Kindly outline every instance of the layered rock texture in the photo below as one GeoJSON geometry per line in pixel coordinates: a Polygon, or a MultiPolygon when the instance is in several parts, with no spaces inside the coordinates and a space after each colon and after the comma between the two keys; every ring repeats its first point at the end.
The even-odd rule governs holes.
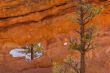
{"type": "MultiPolygon", "coordinates": [[[[73,24],[76,24],[71,21],[71,16],[74,16],[75,7],[74,5],[74,1],[72,0],[0,0],[0,73],[51,73],[51,70],[52,62],[62,62],[62,61],[69,52],[68,52],[67,48],[63,44],[68,41],[68,39],[75,36],[74,31],[74,30],[78,28],[78,26],[73,24]],[[29,43],[33,43],[35,42],[42,42],[44,45],[46,49],[46,55],[41,58],[32,62],[27,62],[23,59],[19,58],[13,58],[9,55],[9,51],[14,48],[23,46],[24,45],[29,43]]],[[[107,1],[100,0],[100,1],[97,0],[91,1],[92,4],[93,2],[97,5],[104,8],[104,11],[100,14],[95,17],[92,21],[96,25],[98,30],[97,29],[98,34],[95,40],[98,44],[98,48],[87,53],[87,73],[109,73],[110,71],[110,56],[109,58],[110,52],[110,4],[109,0],[107,1]]],[[[77,58],[79,56],[77,52],[72,52],[73,56],[77,58]]]]}

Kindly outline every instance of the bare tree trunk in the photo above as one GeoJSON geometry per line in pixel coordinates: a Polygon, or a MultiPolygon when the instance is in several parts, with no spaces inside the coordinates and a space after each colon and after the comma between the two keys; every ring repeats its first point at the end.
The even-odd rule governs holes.
{"type": "Polygon", "coordinates": [[[81,53],[80,62],[80,73],[85,73],[85,65],[86,67],[85,62],[85,53],[81,53]]]}
{"type": "Polygon", "coordinates": [[[31,60],[33,60],[34,56],[33,46],[32,48],[31,46],[31,60]]]}
{"type": "Polygon", "coordinates": [[[79,0],[80,7],[79,12],[80,10],[80,38],[81,46],[80,51],[81,55],[80,60],[80,73],[85,73],[85,44],[84,39],[85,30],[84,26],[85,28],[84,23],[83,17],[84,19],[84,14],[82,4],[83,6],[83,0],[79,0]]]}

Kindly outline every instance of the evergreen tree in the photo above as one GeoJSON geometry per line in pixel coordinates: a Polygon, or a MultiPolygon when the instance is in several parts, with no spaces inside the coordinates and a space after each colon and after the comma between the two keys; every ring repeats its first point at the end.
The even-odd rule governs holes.
{"type": "Polygon", "coordinates": [[[26,54],[30,53],[32,55],[30,57],[32,61],[35,57],[35,53],[37,53],[35,52],[42,53],[44,52],[44,48],[41,43],[37,43],[33,44],[29,44],[21,48],[24,48],[26,50],[21,53],[26,53],[26,54]]]}
{"type": "Polygon", "coordinates": [[[94,48],[93,43],[93,41],[92,41],[94,37],[95,30],[95,26],[90,24],[89,22],[98,14],[100,14],[98,13],[102,10],[99,8],[98,8],[95,6],[91,4],[86,3],[84,0],[79,0],[77,7],[78,5],[78,9],[76,13],[78,14],[78,16],[76,20],[78,25],[79,25],[80,28],[79,31],[76,32],[79,34],[79,38],[77,39],[72,40],[71,39],[69,48],[77,50],[80,52],[80,69],[79,73],[85,73],[85,65],[86,67],[85,60],[85,56],[86,52],[94,48]]]}

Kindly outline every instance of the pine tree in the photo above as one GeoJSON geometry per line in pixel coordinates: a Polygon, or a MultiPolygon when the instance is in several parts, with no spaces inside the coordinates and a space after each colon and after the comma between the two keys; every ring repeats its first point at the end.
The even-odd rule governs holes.
{"type": "Polygon", "coordinates": [[[24,48],[26,50],[21,53],[26,53],[26,54],[30,53],[32,55],[30,57],[32,61],[35,57],[35,54],[36,52],[41,53],[42,52],[43,53],[44,52],[44,48],[41,43],[35,43],[33,44],[29,44],[21,48],[24,48]]]}
{"type": "Polygon", "coordinates": [[[86,52],[94,48],[93,43],[93,41],[92,41],[94,37],[95,29],[96,29],[95,26],[90,24],[89,22],[98,14],[99,14],[99,13],[101,10],[101,8],[98,8],[95,6],[87,3],[83,0],[79,0],[77,7],[78,5],[78,11],[77,9],[78,16],[76,20],[76,21],[78,24],[80,28],[79,31],[76,32],[78,33],[80,38],[76,39],[70,41],[70,45],[69,48],[77,50],[80,52],[80,69],[79,73],[85,73],[85,68],[86,64],[85,61],[86,63],[85,58],[86,52]]]}

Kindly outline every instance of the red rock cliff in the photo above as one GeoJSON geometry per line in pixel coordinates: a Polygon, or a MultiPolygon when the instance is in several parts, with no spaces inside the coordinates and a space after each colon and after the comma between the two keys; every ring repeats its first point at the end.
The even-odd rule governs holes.
{"type": "MultiPolygon", "coordinates": [[[[67,38],[75,36],[71,33],[73,33],[73,29],[75,29],[78,27],[72,23],[70,19],[74,12],[74,5],[72,1],[73,0],[0,0],[0,48],[1,46],[0,55],[0,64],[1,64],[0,68],[0,72],[5,73],[9,73],[9,71],[12,73],[16,73],[19,71],[24,70],[23,73],[31,73],[34,71],[32,70],[31,70],[27,72],[23,69],[29,69],[26,67],[33,67],[34,63],[36,65],[40,64],[41,65],[45,65],[45,61],[49,63],[48,65],[50,66],[50,58],[56,61],[62,60],[64,58],[65,54],[68,54],[67,50],[65,50],[65,48],[62,43],[64,43],[67,39],[67,38]],[[22,60],[16,60],[11,58],[8,53],[13,47],[18,47],[25,44],[29,43],[33,43],[34,42],[42,42],[46,44],[47,52],[47,56],[44,57],[40,60],[41,62],[38,61],[36,64],[36,62],[29,64],[26,63],[22,60]],[[13,67],[17,66],[16,67],[16,68],[13,67]]],[[[109,21],[110,15],[110,4],[109,0],[104,2],[100,2],[97,0],[93,0],[89,2],[94,2],[99,5],[102,6],[104,6],[104,10],[101,14],[96,16],[93,20],[93,21],[98,27],[98,37],[96,40],[96,41],[100,47],[97,47],[100,49],[92,50],[94,51],[88,53],[87,56],[88,60],[87,64],[88,68],[87,69],[87,73],[108,73],[110,72],[109,67],[110,69],[109,61],[110,61],[109,57],[110,49],[109,43],[110,45],[110,32],[109,34],[110,30],[110,19],[109,21]]],[[[73,54],[77,57],[79,55],[75,54],[73,54]]]]}

